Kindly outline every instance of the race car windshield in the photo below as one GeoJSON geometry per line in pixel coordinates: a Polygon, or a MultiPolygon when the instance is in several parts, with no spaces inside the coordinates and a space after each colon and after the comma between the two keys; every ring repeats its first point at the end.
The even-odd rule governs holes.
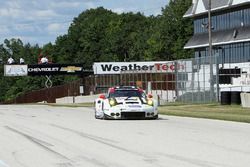
{"type": "Polygon", "coordinates": [[[114,92],[110,92],[109,94],[109,98],[116,97],[145,97],[145,94],[144,93],[137,90],[117,90],[114,92]]]}

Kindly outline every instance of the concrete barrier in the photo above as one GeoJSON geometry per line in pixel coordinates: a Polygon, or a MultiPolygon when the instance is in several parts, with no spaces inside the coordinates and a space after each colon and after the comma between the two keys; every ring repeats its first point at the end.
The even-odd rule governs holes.
{"type": "Polygon", "coordinates": [[[92,95],[88,96],[79,96],[75,97],[75,103],[94,103],[95,99],[99,97],[101,95],[92,95]]]}
{"type": "Polygon", "coordinates": [[[59,104],[66,104],[81,103],[94,103],[95,99],[99,97],[99,95],[93,95],[89,96],[78,96],[72,97],[74,96],[65,97],[56,99],[56,103],[59,104]]]}
{"type": "Polygon", "coordinates": [[[250,93],[242,93],[240,94],[241,98],[241,101],[242,107],[246,108],[250,108],[250,93]]]}
{"type": "Polygon", "coordinates": [[[74,103],[74,97],[72,96],[67,96],[69,97],[58,98],[56,99],[56,103],[61,104],[69,104],[74,103]]]}

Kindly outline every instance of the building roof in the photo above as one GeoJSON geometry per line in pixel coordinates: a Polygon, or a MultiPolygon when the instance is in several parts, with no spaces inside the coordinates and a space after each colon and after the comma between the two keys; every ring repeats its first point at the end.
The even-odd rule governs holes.
{"type": "MultiPolygon", "coordinates": [[[[220,45],[230,44],[234,43],[245,42],[250,41],[250,27],[243,27],[245,28],[226,30],[214,32],[212,34],[212,39],[213,43],[212,44],[213,46],[220,45]]],[[[207,47],[209,46],[208,39],[208,34],[206,33],[202,33],[204,34],[195,34],[187,43],[184,47],[186,49],[199,48],[203,47],[207,47]]]]}
{"type": "MultiPolygon", "coordinates": [[[[211,0],[211,10],[214,11],[222,10],[235,7],[237,6],[246,5],[244,4],[249,3],[250,5],[250,0],[211,0]]],[[[183,17],[192,17],[196,16],[201,15],[207,12],[209,8],[209,0],[193,0],[193,4],[192,5],[188,10],[183,17]]]]}

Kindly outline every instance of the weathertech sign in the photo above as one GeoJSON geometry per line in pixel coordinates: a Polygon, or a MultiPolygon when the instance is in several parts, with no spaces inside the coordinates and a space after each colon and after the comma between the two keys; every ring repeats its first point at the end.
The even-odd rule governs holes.
{"type": "Polygon", "coordinates": [[[187,62],[176,63],[176,64],[173,62],[110,62],[98,63],[94,63],[93,67],[94,73],[95,74],[113,74],[132,73],[167,73],[165,72],[171,73],[176,71],[181,72],[188,72],[187,66],[188,67],[190,68],[189,72],[191,69],[191,65],[192,65],[190,61],[185,61],[187,62]]]}

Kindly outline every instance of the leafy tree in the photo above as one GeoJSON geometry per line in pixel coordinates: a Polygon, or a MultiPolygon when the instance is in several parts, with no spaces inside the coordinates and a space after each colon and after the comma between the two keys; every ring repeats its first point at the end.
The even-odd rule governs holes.
{"type": "MultiPolygon", "coordinates": [[[[186,58],[192,56],[192,51],[183,50],[185,44],[193,33],[192,21],[189,19],[183,19],[184,14],[190,6],[192,2],[191,0],[170,0],[169,4],[162,9],[162,14],[157,16],[151,16],[147,17],[140,13],[128,13],[118,14],[101,7],[84,11],[77,16],[68,29],[68,33],[57,38],[55,44],[49,43],[41,47],[37,45],[24,44],[20,39],[6,39],[3,44],[0,44],[0,57],[5,63],[11,55],[17,62],[20,57],[24,58],[26,63],[31,64],[36,64],[40,53],[49,57],[55,63],[82,63],[87,67],[91,67],[94,62],[119,61],[133,61],[172,60],[186,58]]],[[[44,87],[44,78],[40,77],[3,77],[3,65],[0,63],[0,102],[9,99],[13,98],[22,93],[37,89],[44,87]]],[[[59,85],[69,81],[76,80],[76,76],[55,76],[53,80],[54,85],[59,85]]]]}
{"type": "Polygon", "coordinates": [[[192,20],[188,19],[183,19],[183,16],[187,10],[191,5],[192,1],[190,0],[170,0],[169,5],[168,5],[162,10],[162,14],[160,26],[160,32],[161,40],[163,44],[161,49],[165,56],[160,58],[169,60],[173,60],[185,58],[190,57],[192,52],[183,49],[183,48],[185,44],[193,33],[192,20]]]}
{"type": "Polygon", "coordinates": [[[123,60],[128,61],[139,61],[144,60],[144,56],[145,50],[147,46],[146,42],[148,38],[150,33],[148,30],[151,24],[150,23],[150,19],[146,18],[146,17],[139,13],[135,14],[131,13],[126,13],[128,14],[123,14],[121,15],[122,23],[122,30],[119,35],[121,39],[120,44],[118,50],[118,52],[123,60]]]}

